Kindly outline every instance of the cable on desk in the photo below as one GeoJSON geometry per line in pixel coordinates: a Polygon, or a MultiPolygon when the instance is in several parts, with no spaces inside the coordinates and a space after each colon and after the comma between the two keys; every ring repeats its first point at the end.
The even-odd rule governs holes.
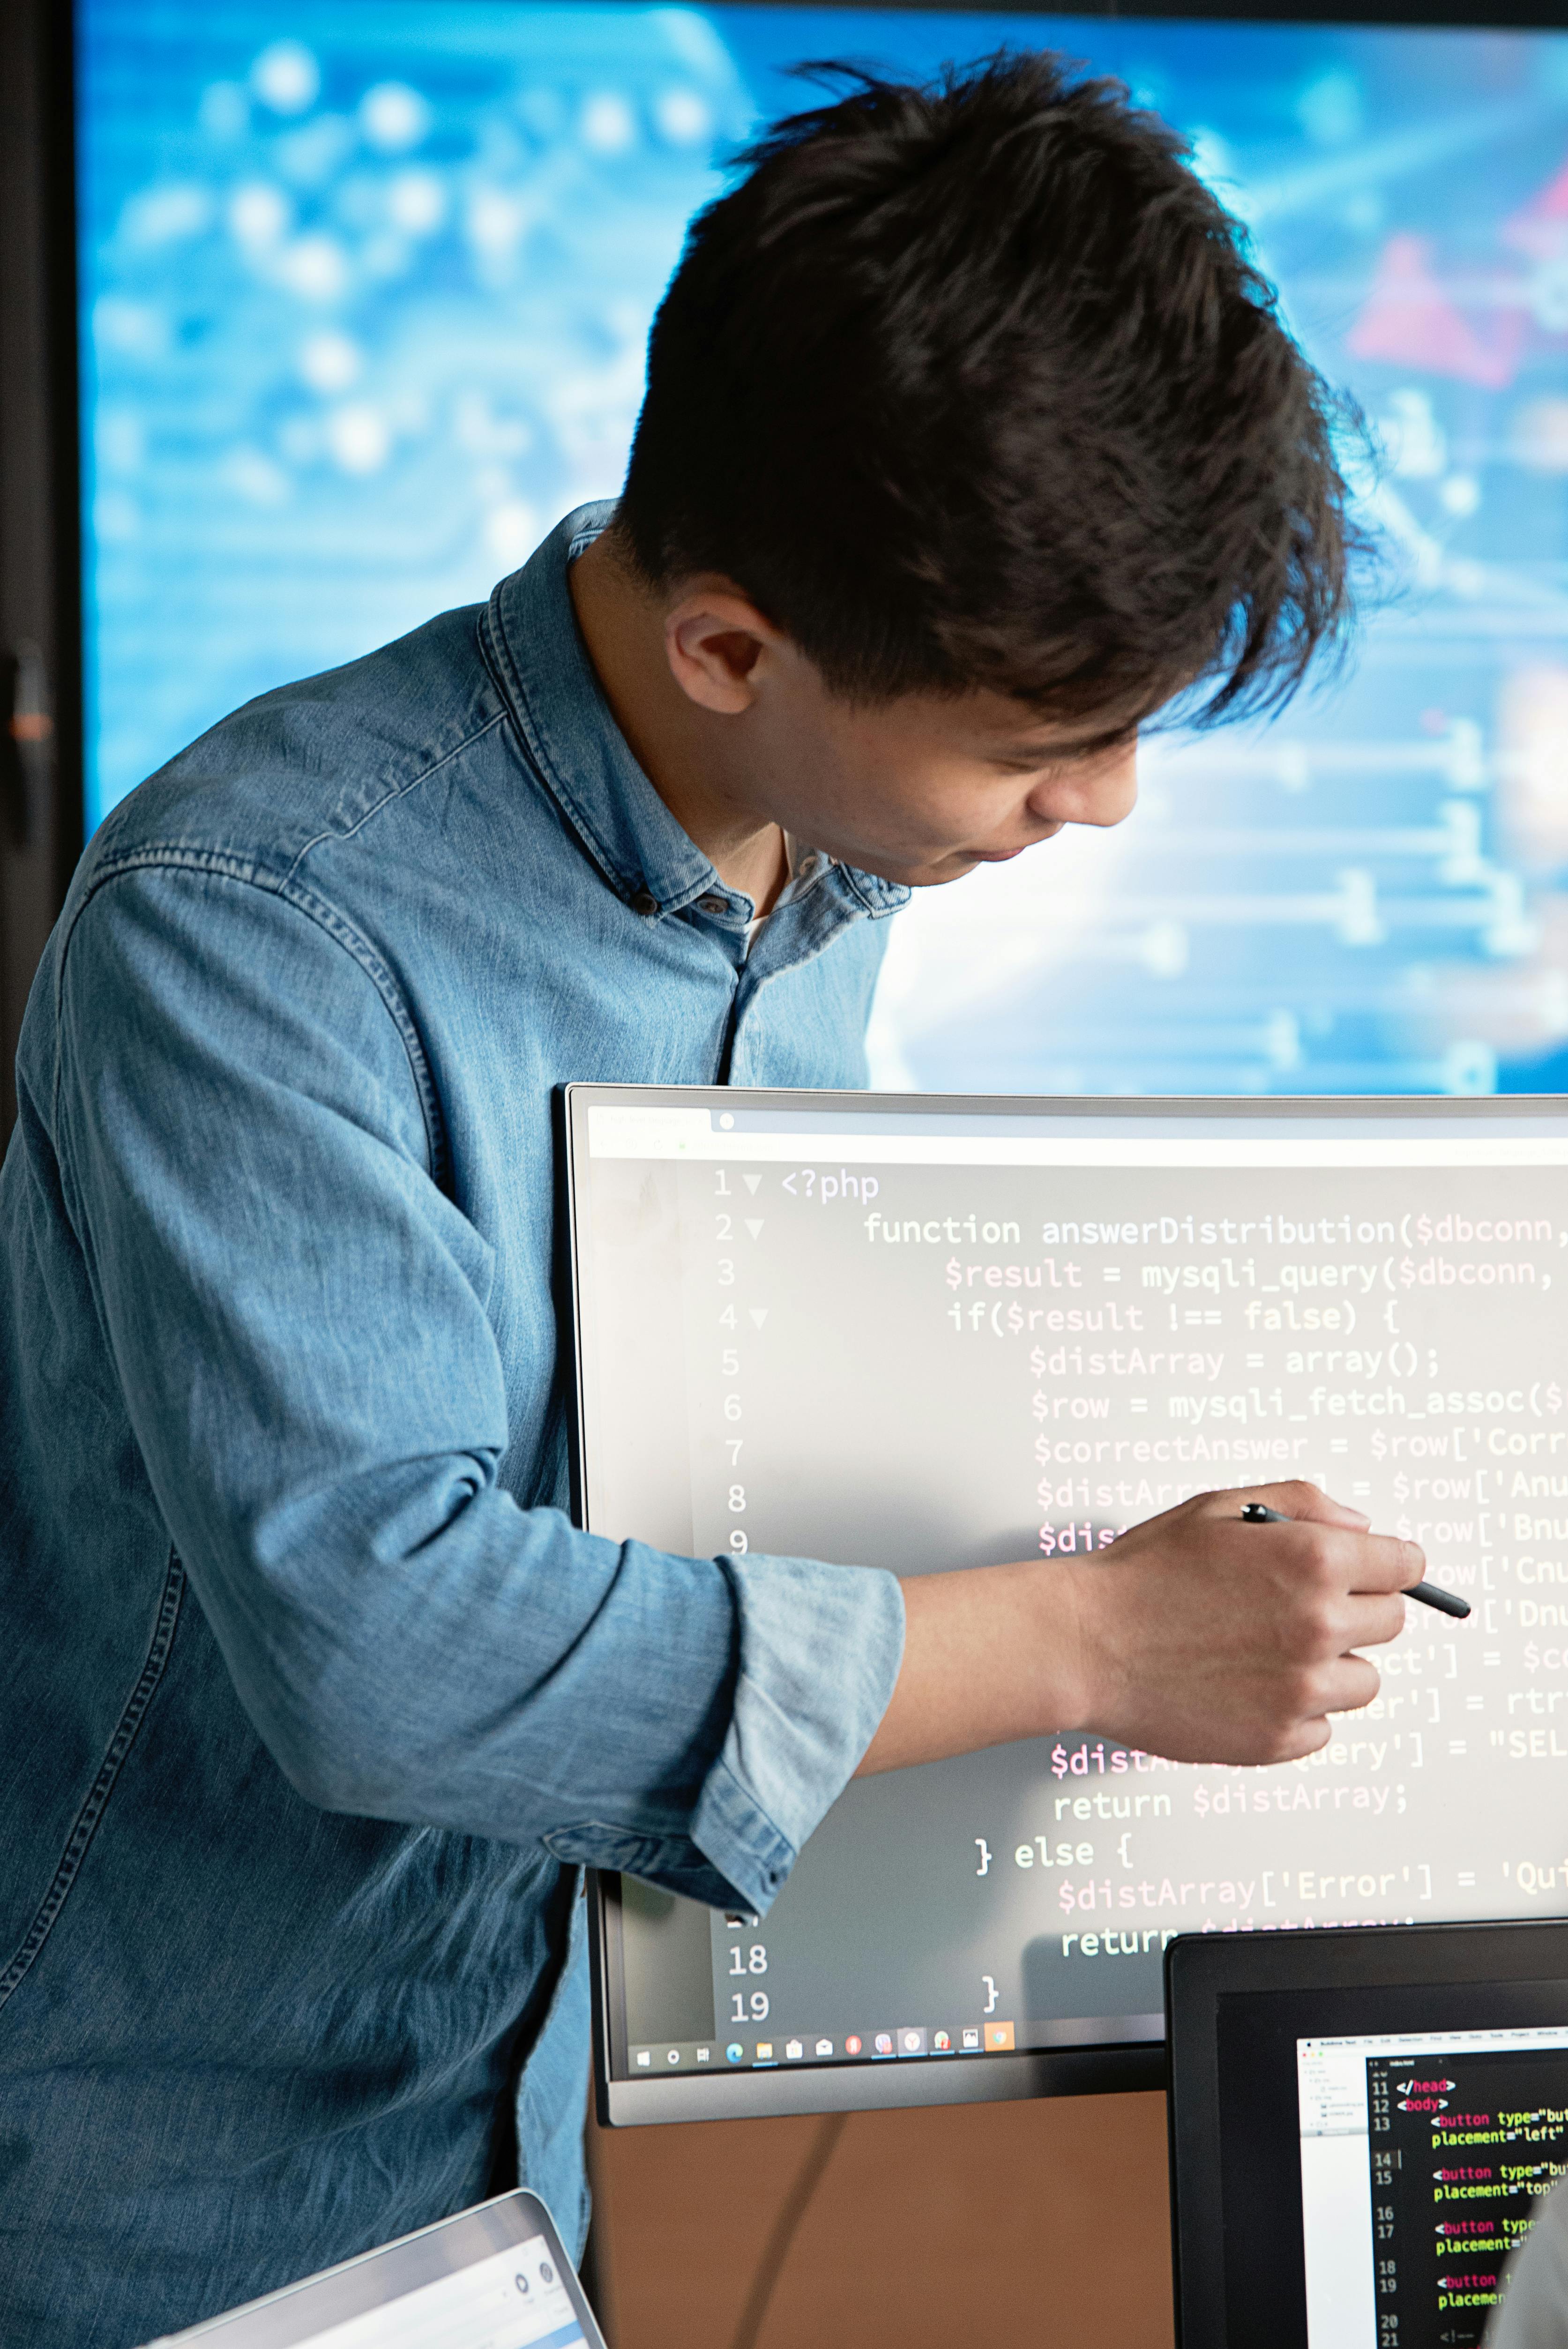
{"type": "Polygon", "coordinates": [[[841,2113],[825,2116],[818,2124],[800,2169],[779,2210],[763,2250],[732,2342],[732,2349],[754,2349],[788,2253],[849,2116],[841,2113]]]}

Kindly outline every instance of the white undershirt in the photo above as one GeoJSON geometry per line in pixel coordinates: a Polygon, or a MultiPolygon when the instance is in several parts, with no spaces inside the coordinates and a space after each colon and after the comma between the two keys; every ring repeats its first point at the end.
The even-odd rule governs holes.
{"type": "Polygon", "coordinates": [[[797,839],[786,831],[783,836],[789,875],[770,912],[758,916],[745,926],[743,957],[748,957],[757,939],[774,913],[797,895],[801,885],[813,879],[824,864],[833,863],[832,859],[819,857],[815,852],[809,852],[802,858],[797,839]]]}

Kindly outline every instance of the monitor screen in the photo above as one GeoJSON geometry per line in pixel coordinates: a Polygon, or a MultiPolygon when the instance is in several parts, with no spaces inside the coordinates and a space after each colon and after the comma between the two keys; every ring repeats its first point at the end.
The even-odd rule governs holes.
{"type": "Polygon", "coordinates": [[[1052,45],[1116,74],[1191,137],[1198,164],[1242,219],[1314,361],[1362,402],[1385,451],[1364,501],[1386,547],[1385,586],[1352,675],[1261,730],[1147,738],[1143,804],[1132,822],[925,894],[897,923],[871,1028],[872,1081],[888,1088],[1118,1092],[1490,1092],[1560,1087],[1568,1074],[1568,800],[1560,788],[1568,697],[1568,34],[814,6],[641,6],[562,0],[78,0],[90,823],[202,727],[260,689],[350,658],[445,606],[482,598],[575,503],[616,493],[639,398],[646,330],[693,211],[723,184],[725,159],[762,119],[811,98],[785,67],[838,53],[918,75],[1008,42],[1052,45]]]}
{"type": "Polygon", "coordinates": [[[1176,1935],[1560,1911],[1568,1875],[1568,1103],[1051,1103],[575,1086],[569,1090],[581,1516],[593,1530],[689,1555],[762,1552],[916,1572],[1104,1552],[1124,1528],[1205,1489],[1310,1478],[1427,1549],[1428,1576],[1473,1601],[1465,1622],[1411,1607],[1376,1699],[1306,1760],[1267,1769],[1179,1766],[1101,1734],[1063,1734],[854,1783],[814,1836],[765,1923],[627,1884],[608,1893],[602,1987],[607,2101],[618,2118],[1000,2094],[1130,2074],[1083,2054],[1161,2038],[1161,1953],[1176,1935]]]}

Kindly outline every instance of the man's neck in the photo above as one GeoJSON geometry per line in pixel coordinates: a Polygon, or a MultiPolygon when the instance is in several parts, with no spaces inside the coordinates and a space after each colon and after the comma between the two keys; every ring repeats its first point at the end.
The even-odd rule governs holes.
{"type": "Polygon", "coordinates": [[[576,620],[593,667],[619,730],[645,774],[692,841],[710,859],[724,884],[752,897],[759,915],[770,911],[789,877],[787,851],[780,826],[759,819],[726,785],[719,730],[733,722],[695,707],[670,672],[659,604],[632,574],[607,532],[596,540],[569,569],[568,579],[576,620]]]}

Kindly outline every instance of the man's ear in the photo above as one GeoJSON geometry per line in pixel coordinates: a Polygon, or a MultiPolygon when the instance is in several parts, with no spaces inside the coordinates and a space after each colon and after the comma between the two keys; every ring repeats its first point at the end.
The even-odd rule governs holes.
{"type": "Polygon", "coordinates": [[[784,644],[784,638],[732,582],[717,576],[690,583],[664,617],[664,637],[667,658],[675,681],[692,702],[719,715],[741,715],[753,705],[762,677],[784,644]]]}

